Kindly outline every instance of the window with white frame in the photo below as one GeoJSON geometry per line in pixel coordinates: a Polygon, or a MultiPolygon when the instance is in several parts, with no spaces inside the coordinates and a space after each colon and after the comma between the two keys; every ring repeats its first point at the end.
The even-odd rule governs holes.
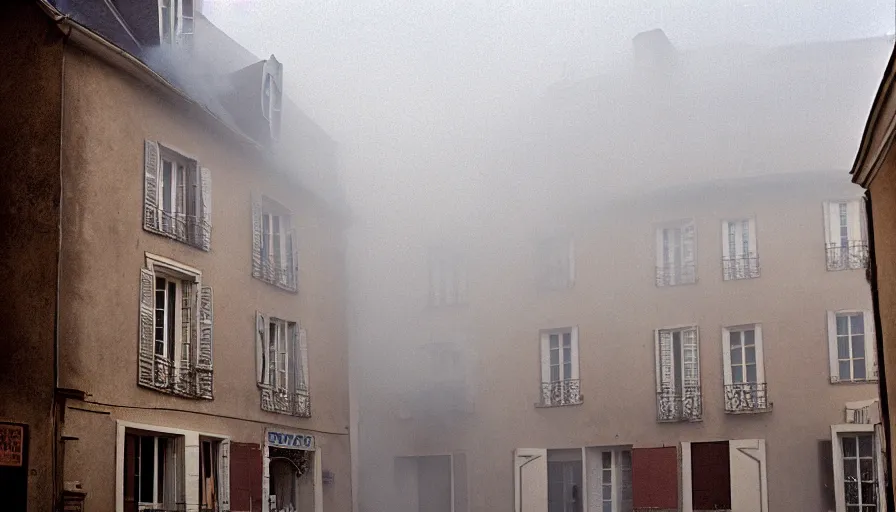
{"type": "Polygon", "coordinates": [[[183,443],[173,436],[158,435],[154,433],[131,431],[125,435],[124,460],[124,500],[126,510],[164,509],[174,509],[177,503],[183,503],[183,443]]]}
{"type": "Polygon", "coordinates": [[[699,348],[698,331],[696,325],[678,328],[662,329],[656,331],[656,374],[658,421],[700,421],[702,417],[702,393],[700,375],[699,348]]]}
{"type": "Polygon", "coordinates": [[[537,259],[538,283],[541,288],[548,289],[564,289],[573,287],[575,276],[575,247],[572,238],[564,236],[556,236],[541,240],[537,247],[537,259]]]}
{"type": "Polygon", "coordinates": [[[751,324],[724,328],[722,333],[725,394],[725,403],[726,411],[735,413],[767,410],[770,405],[767,395],[767,386],[765,381],[761,324],[751,324]]]}
{"type": "Polygon", "coordinates": [[[293,229],[291,212],[283,206],[268,198],[253,198],[253,276],[261,280],[292,292],[297,292],[298,260],[296,231],[293,229]]]}
{"type": "Polygon", "coordinates": [[[429,294],[430,306],[445,306],[465,304],[467,300],[467,285],[465,264],[461,256],[455,252],[443,249],[435,249],[430,252],[429,265],[429,281],[430,287],[429,294]]]}
{"type": "Polygon", "coordinates": [[[566,328],[541,331],[541,360],[542,364],[541,405],[546,406],[571,405],[582,403],[579,378],[579,354],[578,331],[577,327],[566,328]]]}
{"type": "Polygon", "coordinates": [[[755,220],[750,218],[728,220],[722,222],[723,280],[749,279],[759,277],[760,272],[756,233],[755,220]]]}
{"type": "Polygon", "coordinates": [[[696,234],[695,223],[691,220],[686,220],[660,227],[656,231],[656,286],[669,286],[685,284],[691,284],[696,282],[696,234]]]}
{"type": "Polygon", "coordinates": [[[159,256],[146,254],[146,268],[141,269],[140,294],[140,327],[138,383],[143,386],[186,397],[212,399],[212,289],[201,285],[201,271],[159,256]]]}
{"type": "Polygon", "coordinates": [[[882,475],[884,474],[883,463],[885,459],[880,447],[880,441],[874,425],[832,425],[832,451],[833,451],[836,506],[837,511],[850,512],[877,512],[883,509],[882,475]]]}
{"type": "Polygon", "coordinates": [[[831,379],[831,383],[846,382],[853,382],[876,381],[878,377],[878,370],[874,338],[874,320],[870,311],[829,311],[827,316],[831,379]]]}
{"type": "Polygon", "coordinates": [[[227,465],[227,461],[223,460],[226,455],[225,443],[219,439],[200,437],[199,452],[199,480],[198,484],[199,506],[200,511],[222,512],[226,509],[225,505],[229,480],[229,471],[227,465]]]}
{"type": "Polygon", "coordinates": [[[188,45],[192,42],[192,38],[194,31],[194,13],[193,0],[159,0],[159,19],[160,23],[159,28],[160,42],[163,44],[181,44],[188,45]]]}
{"type": "MultiPolygon", "coordinates": [[[[604,512],[632,512],[632,474],[631,451],[627,449],[607,449],[587,448],[587,453],[589,458],[593,451],[599,451],[600,465],[597,469],[599,475],[589,474],[589,479],[598,475],[600,504],[599,511],[604,512]]],[[[593,488],[595,484],[588,484],[593,488]]]]}
{"type": "Polygon", "coordinates": [[[211,220],[211,175],[209,169],[199,167],[197,161],[152,141],[145,141],[144,164],[144,229],[188,244],[206,251],[210,250],[211,220]]]}
{"type": "Polygon", "coordinates": [[[299,327],[298,323],[256,313],[257,382],[261,392],[262,401],[261,406],[263,410],[303,417],[311,416],[308,371],[307,343],[305,331],[299,327]]]}
{"type": "Polygon", "coordinates": [[[824,211],[827,270],[833,271],[866,268],[868,259],[868,246],[865,231],[866,231],[862,200],[858,199],[826,202],[824,206],[824,211]]]}

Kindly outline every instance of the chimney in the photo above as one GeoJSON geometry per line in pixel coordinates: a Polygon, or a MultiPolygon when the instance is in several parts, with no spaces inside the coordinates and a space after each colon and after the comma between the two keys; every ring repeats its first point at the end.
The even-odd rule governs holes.
{"type": "Polygon", "coordinates": [[[648,31],[639,33],[632,39],[635,63],[640,67],[667,69],[674,63],[677,53],[674,47],[662,29],[655,29],[648,31]]]}

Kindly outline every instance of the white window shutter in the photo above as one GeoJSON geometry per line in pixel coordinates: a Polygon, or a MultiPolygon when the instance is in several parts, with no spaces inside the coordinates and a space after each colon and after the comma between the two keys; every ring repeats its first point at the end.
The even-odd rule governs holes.
{"type": "Polygon", "coordinates": [[[835,202],[826,202],[824,205],[824,216],[826,229],[825,230],[827,244],[839,244],[840,239],[839,232],[840,223],[839,208],[839,203],[835,202]]]}
{"type": "Polygon", "coordinates": [[[211,171],[203,166],[200,170],[200,220],[201,226],[199,232],[200,233],[199,246],[203,251],[210,251],[210,240],[212,227],[211,220],[212,201],[211,188],[211,171]]]}
{"type": "Polygon", "coordinates": [[[836,312],[832,311],[827,311],[827,330],[829,350],[830,378],[831,383],[836,383],[840,382],[837,345],[836,318],[836,312]]]}
{"type": "Polygon", "coordinates": [[[288,287],[293,291],[297,291],[298,287],[299,260],[298,249],[298,240],[295,229],[291,229],[287,231],[286,236],[287,263],[289,274],[288,281],[288,287]]]}
{"type": "Polygon", "coordinates": [[[309,363],[308,358],[307,335],[305,328],[298,328],[298,338],[299,370],[301,373],[297,382],[298,391],[308,395],[310,386],[309,377],[309,363]]]}
{"type": "Polygon", "coordinates": [[[140,320],[139,343],[138,380],[139,385],[153,387],[154,359],[154,275],[152,271],[145,269],[141,269],[140,284],[140,320]]]}
{"type": "Polygon", "coordinates": [[[574,286],[576,274],[576,264],[575,244],[574,240],[571,236],[568,243],[568,287],[574,286]]]}
{"type": "Polygon", "coordinates": [[[762,333],[762,327],[759,323],[754,326],[755,355],[756,359],[757,379],[758,383],[764,384],[766,382],[764,372],[764,349],[763,347],[764,343],[762,333]]]}
{"type": "Polygon", "coordinates": [[[541,373],[541,383],[547,383],[551,382],[550,365],[550,355],[549,334],[545,333],[541,333],[540,338],[541,373]]]}
{"type": "Polygon", "coordinates": [[[861,226],[861,210],[862,200],[852,200],[847,203],[847,217],[848,239],[851,241],[859,241],[865,239],[861,226]]]}
{"type": "Polygon", "coordinates": [[[865,341],[866,373],[868,380],[877,381],[879,376],[876,348],[876,342],[875,327],[873,313],[869,311],[865,311],[863,320],[865,329],[864,337],[865,341]]]}
{"type": "Polygon", "coordinates": [[[693,327],[682,331],[682,347],[684,368],[683,377],[684,375],[683,384],[686,386],[700,386],[699,344],[697,327],[693,327]]]}
{"type": "Polygon", "coordinates": [[[211,287],[202,287],[200,291],[198,314],[199,331],[197,349],[197,382],[198,394],[200,398],[213,399],[213,296],[211,287]]]}
{"type": "Polygon", "coordinates": [[[660,269],[664,267],[665,261],[665,249],[664,238],[665,230],[662,228],[658,228],[656,231],[656,267],[660,269]]]}
{"type": "MultiPolygon", "coordinates": [[[[696,252],[696,232],[694,222],[687,222],[682,228],[682,264],[684,269],[693,269],[691,270],[686,270],[686,272],[692,271],[695,272],[696,252]]],[[[684,276],[688,275],[683,272],[684,276]]]]}
{"type": "Polygon", "coordinates": [[[263,279],[262,258],[262,200],[259,195],[253,194],[251,199],[252,215],[252,276],[259,279],[263,279]]]}
{"type": "Polygon", "coordinates": [[[255,334],[256,354],[256,371],[257,383],[260,387],[269,385],[269,372],[268,370],[269,364],[267,360],[267,345],[268,323],[266,317],[256,310],[256,330],[255,334]]]}
{"type": "Polygon", "coordinates": [[[158,174],[160,158],[159,145],[153,141],[145,140],[144,163],[144,229],[155,232],[159,231],[159,218],[158,197],[159,191],[158,174]]]}
{"type": "Polygon", "coordinates": [[[722,221],[722,237],[721,241],[722,245],[722,253],[724,260],[735,256],[730,254],[729,238],[730,228],[730,221],[722,221]]]}
{"type": "Polygon", "coordinates": [[[752,257],[756,257],[758,254],[758,243],[756,227],[756,223],[754,218],[750,218],[748,222],[748,226],[749,232],[748,231],[749,249],[750,253],[744,256],[752,257]]]}
{"type": "Polygon", "coordinates": [[[218,471],[218,512],[230,512],[230,439],[224,439],[219,442],[218,451],[217,469],[218,471]]]}
{"type": "Polygon", "coordinates": [[[672,332],[667,330],[656,330],[656,337],[655,349],[656,359],[656,376],[657,392],[671,392],[674,388],[673,375],[672,332]]]}
{"type": "Polygon", "coordinates": [[[730,332],[729,330],[723,328],[722,333],[722,344],[723,364],[724,384],[729,385],[733,384],[731,364],[731,355],[730,332]]]}
{"type": "Polygon", "coordinates": [[[571,331],[571,365],[572,367],[571,371],[572,375],[569,378],[576,380],[580,379],[579,368],[579,331],[578,327],[573,327],[571,331]]]}

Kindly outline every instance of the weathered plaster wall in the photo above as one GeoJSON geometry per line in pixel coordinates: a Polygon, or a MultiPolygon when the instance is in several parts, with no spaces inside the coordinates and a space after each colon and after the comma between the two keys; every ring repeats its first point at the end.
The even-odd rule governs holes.
{"type": "MultiPolygon", "coordinates": [[[[334,433],[336,449],[325,455],[324,468],[337,472],[336,484],[323,492],[331,510],[350,510],[350,471],[348,441],[348,379],[344,300],[344,237],[341,223],[286,176],[273,174],[226,133],[210,129],[204,117],[75,48],[66,54],[65,113],[62,177],[63,204],[60,331],[62,335],[62,385],[87,391],[90,401],[147,409],[115,412],[116,419],[146,414],[149,423],[221,432],[241,442],[261,442],[264,424],[334,433]],[[214,288],[214,401],[198,401],[169,396],[137,386],[138,282],[146,251],[201,269],[203,284],[214,288]],[[195,158],[212,172],[212,247],[209,253],[142,230],[144,139],[155,140],[195,158]],[[299,419],[262,411],[255,376],[255,310],[282,318],[298,320],[307,331],[313,418],[299,419]],[[264,193],[292,210],[300,257],[299,294],[290,294],[251,277],[251,193],[264,193]],[[206,413],[202,416],[154,410],[159,408],[206,413]],[[215,422],[213,415],[239,418],[247,421],[215,422]]],[[[110,460],[83,449],[68,465],[66,479],[89,479],[90,503],[108,504],[112,479],[86,476],[107,471],[110,460]]],[[[92,430],[87,425],[71,435],[88,436],[92,430]]]]}
{"type": "Polygon", "coordinates": [[[28,492],[28,511],[51,510],[53,497],[53,431],[52,410],[54,387],[54,336],[59,210],[59,143],[62,35],[32,1],[14,0],[6,3],[0,21],[0,62],[4,62],[4,72],[0,81],[0,150],[4,160],[0,188],[0,277],[6,291],[0,298],[0,321],[4,334],[0,347],[0,421],[27,423],[30,429],[28,492]]]}

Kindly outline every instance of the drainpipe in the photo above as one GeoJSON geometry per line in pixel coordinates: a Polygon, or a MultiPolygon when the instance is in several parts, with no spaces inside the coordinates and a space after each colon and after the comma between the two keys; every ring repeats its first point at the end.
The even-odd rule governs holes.
{"type": "Polygon", "coordinates": [[[865,191],[865,211],[867,223],[867,233],[869,248],[869,257],[866,275],[870,288],[872,298],[874,322],[877,327],[875,331],[875,344],[878,357],[878,372],[879,402],[882,416],[883,442],[887,456],[888,464],[885,472],[884,493],[886,504],[886,510],[895,510],[894,501],[892,466],[891,462],[894,456],[891,444],[891,429],[887,382],[887,367],[884,357],[884,343],[879,300],[879,294],[872,209],[872,198],[870,190],[865,191]]]}

